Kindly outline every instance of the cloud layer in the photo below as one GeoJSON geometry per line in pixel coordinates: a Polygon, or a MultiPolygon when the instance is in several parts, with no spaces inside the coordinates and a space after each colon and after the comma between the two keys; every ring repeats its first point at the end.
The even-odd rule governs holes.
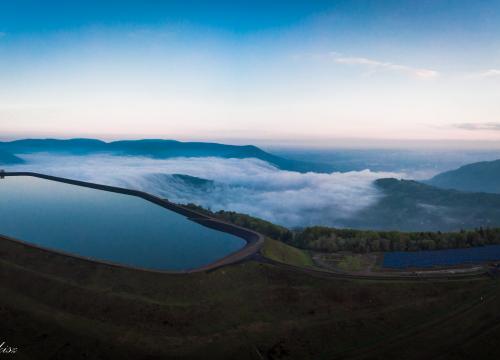
{"type": "Polygon", "coordinates": [[[383,177],[397,176],[397,174],[366,171],[325,174],[310,173],[304,174],[276,169],[267,163],[256,159],[184,158],[162,160],[133,157],[101,156],[87,156],[83,157],[42,155],[38,154],[23,156],[29,163],[10,167],[9,169],[41,172],[76,179],[137,189],[153,193],[179,203],[195,203],[213,210],[225,209],[249,214],[290,227],[316,225],[342,226],[343,219],[355,216],[356,212],[376,202],[381,195],[373,184],[373,180],[383,177]],[[170,174],[184,174],[213,181],[198,183],[184,180],[170,174]]]}

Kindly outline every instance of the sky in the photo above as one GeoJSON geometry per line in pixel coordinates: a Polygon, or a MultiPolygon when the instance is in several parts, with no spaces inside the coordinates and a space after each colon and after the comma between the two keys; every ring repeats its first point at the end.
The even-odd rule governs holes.
{"type": "Polygon", "coordinates": [[[413,143],[422,141],[476,144],[480,146],[500,146],[500,1],[427,0],[275,1],[53,1],[1,0],[0,5],[0,139],[30,137],[94,137],[103,139],[136,138],[161,138],[241,143],[331,146],[338,144],[413,143]]]}

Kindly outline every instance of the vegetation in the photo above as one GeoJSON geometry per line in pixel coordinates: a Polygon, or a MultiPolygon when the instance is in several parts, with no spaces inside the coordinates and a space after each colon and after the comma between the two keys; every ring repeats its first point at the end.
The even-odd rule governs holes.
{"type": "Polygon", "coordinates": [[[357,271],[361,270],[362,266],[362,262],[360,256],[345,256],[338,264],[337,266],[342,270],[350,272],[357,271]]]}
{"type": "Polygon", "coordinates": [[[255,146],[249,145],[242,146],[199,142],[183,142],[172,140],[151,139],[137,140],[127,140],[108,142],[92,139],[70,139],[66,140],[50,139],[25,139],[6,142],[0,142],[0,149],[12,153],[30,153],[34,152],[84,154],[105,153],[122,155],[141,156],[156,158],[169,158],[182,156],[195,157],[205,157],[212,156],[226,158],[257,158],[267,162],[283,170],[297,171],[305,173],[309,171],[329,173],[335,170],[333,166],[326,164],[293,160],[280,157],[267,152],[255,146]]]}
{"type": "Polygon", "coordinates": [[[439,174],[427,181],[427,183],[438,187],[460,190],[464,191],[481,192],[500,193],[500,181],[497,180],[500,178],[500,160],[493,161],[487,161],[474,163],[463,166],[455,170],[449,171],[439,174]]]}
{"type": "Polygon", "coordinates": [[[410,180],[399,180],[391,178],[379,179],[373,183],[385,194],[377,202],[359,212],[354,216],[344,220],[341,224],[343,228],[369,229],[374,230],[423,231],[458,231],[462,229],[473,229],[481,226],[500,227],[500,194],[474,193],[443,189],[410,180]]]}
{"type": "Polygon", "coordinates": [[[315,359],[358,359],[411,360],[432,358],[449,359],[491,359],[499,357],[500,282],[487,278],[447,281],[347,281],[252,261],[245,262],[207,272],[182,275],[159,274],[93,263],[1,240],[0,283],[0,333],[6,344],[19,347],[19,351],[14,358],[25,359],[121,360],[170,359],[315,359]]]}
{"type": "Polygon", "coordinates": [[[183,206],[185,206],[201,213],[209,215],[234,224],[240,226],[256,231],[272,239],[279,240],[288,243],[293,243],[293,239],[294,233],[290,230],[282,226],[277,225],[265,220],[260,219],[252,216],[231,211],[226,211],[222,210],[217,212],[212,212],[204,208],[194,204],[188,204],[183,206]]]}
{"type": "Polygon", "coordinates": [[[7,152],[0,150],[0,165],[3,165],[20,164],[25,162],[20,158],[8,152],[7,152]]]}
{"type": "Polygon", "coordinates": [[[293,246],[305,249],[323,252],[349,251],[356,253],[399,251],[411,251],[458,248],[463,248],[496,244],[500,244],[500,228],[480,228],[472,230],[463,230],[456,232],[412,232],[341,229],[319,226],[309,227],[302,229],[290,230],[284,227],[248,215],[225,211],[220,211],[213,213],[191,203],[188,207],[238,225],[243,226],[261,233],[272,239],[281,241],[293,246]]]}
{"type": "Polygon", "coordinates": [[[463,248],[493,244],[500,244],[500,228],[488,229],[481,228],[474,230],[455,232],[413,232],[383,231],[372,231],[345,229],[339,229],[324,227],[309,227],[295,234],[292,244],[302,248],[326,252],[349,251],[357,253],[399,251],[412,251],[457,248],[463,248]]]}
{"type": "Polygon", "coordinates": [[[304,251],[286,244],[282,242],[266,238],[262,251],[263,255],[270,259],[280,262],[289,264],[297,266],[312,266],[314,265],[312,260],[308,253],[304,251]]]}

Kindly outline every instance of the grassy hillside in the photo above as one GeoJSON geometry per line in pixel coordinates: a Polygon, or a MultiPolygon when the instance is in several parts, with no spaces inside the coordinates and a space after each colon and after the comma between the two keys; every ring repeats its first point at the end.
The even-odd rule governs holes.
{"type": "Polygon", "coordinates": [[[375,359],[419,359],[433,357],[456,359],[456,351],[464,358],[499,355],[495,339],[500,335],[498,324],[500,304],[498,282],[487,278],[475,280],[408,282],[346,281],[317,276],[250,261],[205,273],[185,275],[170,275],[135,271],[82,261],[0,240],[0,290],[1,340],[19,347],[18,359],[158,359],[171,358],[194,359],[375,359]]]}
{"type": "Polygon", "coordinates": [[[458,169],[439,174],[427,181],[428,184],[443,188],[474,192],[500,193],[500,160],[499,160],[474,163],[463,166],[458,169]]]}
{"type": "Polygon", "coordinates": [[[313,266],[313,262],[310,256],[307,252],[291,246],[279,241],[266,238],[262,251],[263,255],[273,260],[280,262],[297,266],[313,266]]]}

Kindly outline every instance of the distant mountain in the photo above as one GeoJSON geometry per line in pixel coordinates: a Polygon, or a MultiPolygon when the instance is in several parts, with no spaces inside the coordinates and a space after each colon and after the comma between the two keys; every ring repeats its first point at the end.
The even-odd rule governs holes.
{"type": "Polygon", "coordinates": [[[187,175],[183,174],[170,174],[173,179],[183,183],[190,186],[197,187],[211,187],[214,185],[214,181],[202,178],[187,175]]]}
{"type": "Polygon", "coordinates": [[[24,160],[8,152],[7,152],[0,150],[0,165],[20,164],[25,162],[24,161],[24,160]]]}
{"type": "Polygon", "coordinates": [[[155,139],[115,141],[109,143],[93,139],[72,139],[68,140],[46,139],[27,139],[8,142],[0,142],[0,149],[16,154],[40,152],[80,155],[99,153],[106,153],[127,156],[143,156],[153,158],[192,157],[252,158],[256,158],[267,162],[283,170],[302,172],[312,171],[317,172],[331,172],[335,170],[332,165],[286,159],[269,153],[255,146],[249,145],[243,146],[198,142],[183,142],[172,140],[160,140],[155,139]]]}
{"type": "Polygon", "coordinates": [[[348,227],[383,230],[422,231],[452,231],[471,228],[500,226],[500,195],[496,194],[461,192],[462,191],[442,189],[414,181],[389,178],[376,180],[375,185],[384,192],[384,196],[377,203],[359,212],[355,219],[347,219],[342,225],[348,227]]]}
{"type": "Polygon", "coordinates": [[[156,174],[148,174],[144,177],[152,184],[154,184],[155,192],[160,192],[164,191],[174,193],[180,192],[203,191],[209,191],[213,189],[216,183],[212,180],[196,177],[184,174],[170,174],[158,173],[156,174]]]}
{"type": "Polygon", "coordinates": [[[444,172],[425,182],[431,185],[443,188],[460,190],[465,191],[477,192],[500,193],[500,160],[479,162],[463,166],[455,170],[444,172]]]}
{"type": "Polygon", "coordinates": [[[106,150],[107,143],[99,140],[89,139],[72,139],[68,140],[48,139],[25,139],[21,140],[17,140],[9,142],[0,142],[0,149],[16,154],[22,154],[38,152],[60,153],[75,154],[87,154],[97,152],[105,152],[106,150]]]}
{"type": "Polygon", "coordinates": [[[133,187],[137,187],[145,191],[153,193],[162,197],[165,197],[172,201],[180,203],[185,203],[195,201],[200,201],[206,198],[207,194],[216,190],[216,182],[212,180],[181,174],[155,173],[150,174],[146,174],[143,179],[137,183],[132,184],[133,187]]]}

